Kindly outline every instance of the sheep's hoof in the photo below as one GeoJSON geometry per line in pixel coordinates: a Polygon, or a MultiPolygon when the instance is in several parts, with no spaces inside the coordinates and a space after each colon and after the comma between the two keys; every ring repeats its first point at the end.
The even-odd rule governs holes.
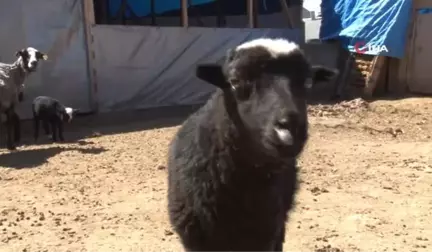
{"type": "Polygon", "coordinates": [[[13,151],[11,150],[16,150],[16,146],[7,146],[7,149],[13,151]]]}

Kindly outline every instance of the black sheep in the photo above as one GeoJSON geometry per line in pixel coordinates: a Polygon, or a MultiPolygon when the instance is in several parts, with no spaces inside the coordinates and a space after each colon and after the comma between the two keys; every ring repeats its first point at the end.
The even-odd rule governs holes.
{"type": "Polygon", "coordinates": [[[32,106],[34,125],[34,140],[37,141],[39,133],[39,121],[42,120],[43,126],[46,134],[49,135],[49,125],[51,125],[52,137],[52,141],[57,141],[57,130],[58,132],[60,141],[64,141],[63,130],[63,122],[70,122],[74,116],[79,110],[64,106],[57,100],[53,98],[45,96],[39,96],[34,99],[32,106]]]}
{"type": "Polygon", "coordinates": [[[219,88],[204,106],[186,120],[171,143],[168,155],[168,206],[170,221],[184,248],[188,251],[282,251],[285,235],[285,223],[288,217],[288,212],[292,207],[297,186],[297,176],[296,157],[301,153],[308,138],[308,124],[306,106],[307,89],[312,86],[307,79],[313,83],[330,79],[337,75],[337,71],[318,66],[311,66],[297,45],[286,40],[262,38],[247,42],[228,52],[224,65],[210,64],[198,65],[196,71],[197,77],[219,88]]]}

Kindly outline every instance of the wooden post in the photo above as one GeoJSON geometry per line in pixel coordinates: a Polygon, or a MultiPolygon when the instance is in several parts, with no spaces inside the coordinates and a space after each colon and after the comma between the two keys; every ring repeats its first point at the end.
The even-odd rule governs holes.
{"type": "Polygon", "coordinates": [[[383,56],[375,56],[373,60],[370,73],[367,79],[366,80],[366,84],[364,90],[364,94],[366,98],[370,98],[372,97],[377,85],[379,84],[378,82],[380,79],[381,74],[383,71],[384,66],[386,62],[387,57],[383,56]]]}
{"type": "Polygon", "coordinates": [[[183,27],[187,27],[189,26],[188,21],[188,0],[180,0],[181,2],[181,24],[183,27]]]}
{"type": "Polygon", "coordinates": [[[255,15],[254,6],[254,0],[247,0],[247,8],[248,20],[248,24],[249,28],[256,28],[256,19],[254,13],[255,15]]]}
{"type": "Polygon", "coordinates": [[[151,24],[152,26],[156,26],[156,20],[155,5],[155,0],[150,0],[150,4],[151,16],[151,24]]]}
{"type": "Polygon", "coordinates": [[[224,27],[226,25],[224,21],[225,18],[223,13],[222,10],[222,0],[215,0],[216,4],[217,20],[217,27],[224,27]]]}
{"type": "Polygon", "coordinates": [[[91,109],[97,113],[98,108],[98,104],[97,95],[98,87],[96,79],[96,71],[94,62],[95,60],[95,53],[93,47],[93,36],[91,32],[91,28],[95,23],[95,18],[94,11],[93,0],[81,0],[84,16],[84,24],[87,54],[87,59],[89,75],[90,83],[90,98],[89,96],[90,101],[91,109]]]}
{"type": "Polygon", "coordinates": [[[258,28],[259,24],[258,23],[259,10],[258,7],[259,5],[258,0],[253,0],[253,21],[254,27],[252,28],[258,28]]]}
{"type": "Polygon", "coordinates": [[[289,8],[287,4],[286,0],[280,0],[280,3],[284,13],[285,13],[285,16],[287,20],[288,26],[288,28],[292,29],[293,28],[293,24],[290,14],[289,8]]]}

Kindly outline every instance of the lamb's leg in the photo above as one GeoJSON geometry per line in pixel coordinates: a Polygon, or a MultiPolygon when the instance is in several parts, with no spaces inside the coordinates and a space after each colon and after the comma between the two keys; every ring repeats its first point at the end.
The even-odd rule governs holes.
{"type": "Polygon", "coordinates": [[[56,120],[53,120],[52,118],[51,122],[52,140],[55,142],[57,142],[57,129],[56,120]]]}
{"type": "Polygon", "coordinates": [[[58,125],[59,137],[60,141],[64,142],[62,141],[64,141],[63,132],[63,123],[60,121],[58,121],[57,124],[58,125]]]}
{"type": "Polygon", "coordinates": [[[43,119],[42,122],[44,130],[46,136],[49,136],[50,134],[49,127],[49,123],[47,119],[43,119]]]}
{"type": "Polygon", "coordinates": [[[21,128],[20,119],[17,113],[14,110],[12,117],[13,115],[14,127],[14,138],[16,143],[20,142],[21,138],[21,128]]]}
{"type": "Polygon", "coordinates": [[[34,115],[33,120],[34,136],[34,141],[36,142],[38,138],[39,134],[39,129],[40,123],[39,119],[40,120],[38,116],[34,115]]]}

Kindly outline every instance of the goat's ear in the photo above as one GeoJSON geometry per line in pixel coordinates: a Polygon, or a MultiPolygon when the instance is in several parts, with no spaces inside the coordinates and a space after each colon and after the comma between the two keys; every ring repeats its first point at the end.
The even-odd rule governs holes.
{"type": "Polygon", "coordinates": [[[217,64],[198,64],[196,68],[196,77],[219,88],[224,89],[229,88],[230,86],[228,82],[227,82],[223,73],[222,66],[221,66],[217,64]]]}
{"type": "Polygon", "coordinates": [[[339,71],[336,69],[332,69],[322,66],[316,65],[318,66],[312,66],[312,78],[314,82],[328,81],[333,79],[333,78],[339,74],[339,71]]]}

